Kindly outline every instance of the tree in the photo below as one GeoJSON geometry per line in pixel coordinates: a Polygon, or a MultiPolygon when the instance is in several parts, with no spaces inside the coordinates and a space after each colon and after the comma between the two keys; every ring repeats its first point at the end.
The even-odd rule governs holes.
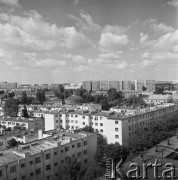
{"type": "Polygon", "coordinates": [[[10,97],[6,99],[5,104],[3,110],[4,108],[4,115],[7,116],[11,116],[16,117],[18,113],[19,108],[18,103],[19,102],[15,99],[11,97],[10,97]]]}
{"type": "Polygon", "coordinates": [[[65,177],[66,180],[81,180],[84,175],[86,170],[85,166],[81,166],[81,163],[77,161],[77,158],[68,158],[70,157],[66,158],[64,169],[63,173],[65,177]]]}
{"type": "Polygon", "coordinates": [[[113,100],[117,99],[117,90],[114,88],[110,88],[108,91],[108,100],[111,101],[115,101],[113,100]]]}
{"type": "Polygon", "coordinates": [[[14,97],[15,95],[15,93],[13,92],[9,92],[7,96],[7,97],[11,98],[9,97],[14,97]]]}
{"type": "Polygon", "coordinates": [[[170,96],[167,101],[169,103],[173,103],[174,101],[172,97],[173,96],[170,96]]]}
{"type": "Polygon", "coordinates": [[[36,100],[38,100],[42,105],[43,103],[46,99],[45,94],[45,92],[41,90],[37,90],[36,96],[36,100]]]}
{"type": "Polygon", "coordinates": [[[102,107],[103,110],[109,110],[110,106],[108,102],[108,101],[107,97],[103,97],[105,98],[101,99],[100,103],[102,107]]]}
{"type": "Polygon", "coordinates": [[[18,145],[18,142],[14,139],[16,138],[12,138],[12,139],[8,141],[8,146],[10,147],[14,147],[18,145]]]}
{"type": "Polygon", "coordinates": [[[24,92],[22,92],[21,104],[27,104],[28,102],[28,98],[25,90],[24,92]]]}
{"type": "Polygon", "coordinates": [[[144,86],[142,86],[142,91],[146,91],[146,87],[144,86]]]}
{"type": "Polygon", "coordinates": [[[84,131],[93,133],[94,131],[95,130],[91,127],[93,126],[90,126],[86,125],[82,130],[84,131]]]}
{"type": "Polygon", "coordinates": [[[59,93],[62,94],[64,93],[64,86],[61,84],[59,84],[59,93]]]}
{"type": "Polygon", "coordinates": [[[28,118],[29,117],[27,109],[27,108],[24,104],[24,106],[22,110],[22,117],[28,118]]]}
{"type": "Polygon", "coordinates": [[[97,136],[98,134],[97,139],[97,151],[95,155],[95,158],[96,162],[102,166],[105,166],[104,158],[105,156],[105,152],[107,145],[107,141],[106,137],[105,137],[102,135],[98,133],[97,136]]]}

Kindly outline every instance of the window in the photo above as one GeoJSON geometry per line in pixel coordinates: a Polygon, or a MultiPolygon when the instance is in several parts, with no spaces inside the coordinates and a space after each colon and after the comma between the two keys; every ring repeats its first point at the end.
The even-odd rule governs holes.
{"type": "Polygon", "coordinates": [[[84,141],[84,146],[88,145],[87,144],[87,141],[84,141]]]}
{"type": "Polygon", "coordinates": [[[75,121],[76,124],[78,124],[78,121],[75,121]]]}
{"type": "Polygon", "coordinates": [[[57,116],[59,115],[55,115],[55,118],[59,117],[57,116]]]}
{"type": "Polygon", "coordinates": [[[79,157],[81,157],[81,152],[80,152],[76,155],[79,157]]]}
{"type": "Polygon", "coordinates": [[[30,176],[33,176],[33,172],[32,173],[31,171],[30,176]]]}
{"type": "Polygon", "coordinates": [[[56,120],[56,123],[58,123],[58,120],[56,120]]]}
{"type": "Polygon", "coordinates": [[[57,152],[54,152],[54,155],[57,155],[57,152]]]}
{"type": "Polygon", "coordinates": [[[35,163],[40,163],[41,161],[40,157],[36,157],[38,158],[35,158],[35,163]]]}
{"type": "Polygon", "coordinates": [[[60,120],[60,124],[61,123],[64,121],[60,120]]]}
{"type": "Polygon", "coordinates": [[[85,116],[82,116],[83,119],[85,119],[85,116]]]}
{"type": "Polygon", "coordinates": [[[50,154],[46,154],[46,159],[50,159],[50,154]]]}
{"type": "Polygon", "coordinates": [[[24,162],[22,165],[21,163],[21,168],[24,168],[25,166],[24,162]]]}
{"type": "Polygon", "coordinates": [[[118,121],[115,121],[115,124],[118,124],[118,121]]]}
{"type": "Polygon", "coordinates": [[[0,142],[0,146],[3,146],[3,142],[0,142]]]}
{"type": "Polygon", "coordinates": [[[61,153],[63,153],[63,150],[61,150],[61,153]]]}
{"type": "Polygon", "coordinates": [[[46,165],[46,171],[50,170],[51,168],[51,166],[50,165],[46,165]]]}
{"type": "Polygon", "coordinates": [[[75,115],[75,117],[78,117],[78,115],[75,115]]]}
{"type": "Polygon", "coordinates": [[[120,135],[115,135],[115,139],[116,137],[118,140],[119,136],[120,135]]]}
{"type": "Polygon", "coordinates": [[[0,178],[2,175],[2,171],[0,169],[0,178]]]}
{"type": "Polygon", "coordinates": [[[100,129],[100,132],[103,132],[103,129],[100,129]]]}
{"type": "Polygon", "coordinates": [[[71,120],[71,124],[72,123],[75,121],[71,120]]]}
{"type": "Polygon", "coordinates": [[[65,147],[65,152],[68,152],[69,151],[69,147],[65,147]]]}
{"type": "Polygon", "coordinates": [[[64,162],[64,160],[61,160],[61,164],[65,163],[64,162]]]}
{"type": "Polygon", "coordinates": [[[41,174],[41,168],[37,169],[36,170],[36,175],[37,175],[41,174]]]}
{"type": "Polygon", "coordinates": [[[115,131],[118,131],[118,128],[115,128],[115,131]]]}
{"type": "Polygon", "coordinates": [[[25,176],[22,176],[22,180],[25,180],[25,176]]]}
{"type": "Polygon", "coordinates": [[[100,126],[103,126],[103,123],[100,123],[100,126]]]}
{"type": "Polygon", "coordinates": [[[83,122],[83,125],[85,125],[85,122],[83,122]]]}
{"type": "Polygon", "coordinates": [[[17,180],[17,178],[13,178],[12,180],[17,180]]]}
{"type": "Polygon", "coordinates": [[[104,117],[100,117],[100,120],[104,119],[102,118],[104,117]]]}
{"type": "Polygon", "coordinates": [[[87,153],[87,150],[84,150],[84,155],[88,154],[87,153]]]}
{"type": "Polygon", "coordinates": [[[81,143],[78,143],[77,146],[79,149],[81,147],[81,143]]]}
{"type": "Polygon", "coordinates": [[[55,176],[59,175],[57,174],[56,172],[55,176]]]}
{"type": "Polygon", "coordinates": [[[72,148],[75,148],[75,145],[72,145],[72,148]]]}
{"type": "Polygon", "coordinates": [[[71,117],[73,117],[73,114],[71,114],[71,117]]]}
{"type": "Polygon", "coordinates": [[[53,164],[56,166],[57,166],[57,163],[53,164]]]}
{"type": "Polygon", "coordinates": [[[33,161],[30,161],[30,165],[33,165],[33,161]]]}
{"type": "Polygon", "coordinates": [[[95,123],[95,126],[98,126],[98,123],[95,123]]]}
{"type": "Polygon", "coordinates": [[[16,172],[16,166],[12,166],[11,168],[10,166],[10,173],[12,173],[16,172]]]}
{"type": "Polygon", "coordinates": [[[84,163],[87,163],[87,159],[86,160],[85,158],[84,163]]]}

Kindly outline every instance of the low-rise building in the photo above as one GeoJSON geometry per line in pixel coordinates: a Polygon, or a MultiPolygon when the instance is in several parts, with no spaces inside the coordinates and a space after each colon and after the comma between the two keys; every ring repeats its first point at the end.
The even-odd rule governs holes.
{"type": "Polygon", "coordinates": [[[2,116],[4,117],[0,117],[0,123],[1,125],[6,127],[7,128],[9,127],[13,129],[16,126],[20,127],[24,128],[23,127],[30,131],[36,131],[41,129],[42,131],[44,128],[44,119],[42,118],[31,118],[15,117],[6,117],[2,116]]]}
{"type": "Polygon", "coordinates": [[[83,132],[79,133],[60,132],[54,131],[56,132],[52,132],[53,136],[48,138],[23,145],[19,145],[18,147],[0,152],[0,178],[3,180],[19,180],[24,179],[31,180],[29,179],[37,180],[41,179],[42,180],[64,180],[64,166],[67,166],[67,161],[71,158],[76,158],[78,162],[81,162],[82,166],[84,163],[86,167],[90,166],[94,161],[94,156],[96,152],[97,144],[97,134],[83,132]]]}

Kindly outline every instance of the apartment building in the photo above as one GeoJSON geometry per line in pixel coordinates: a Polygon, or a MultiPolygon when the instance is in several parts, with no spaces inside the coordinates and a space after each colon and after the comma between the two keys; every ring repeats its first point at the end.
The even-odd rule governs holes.
{"type": "Polygon", "coordinates": [[[17,87],[17,82],[0,82],[0,89],[10,89],[8,90],[12,89],[16,89],[17,87]]]}
{"type": "Polygon", "coordinates": [[[144,80],[135,80],[135,90],[140,91],[142,91],[143,87],[146,87],[145,82],[144,80]]]}
{"type": "Polygon", "coordinates": [[[160,106],[147,108],[145,109],[125,109],[118,108],[121,109],[117,111],[111,110],[113,111],[105,111],[97,112],[81,111],[71,110],[52,113],[53,112],[47,112],[45,115],[45,130],[50,130],[58,128],[62,128],[71,130],[75,130],[87,126],[85,125],[92,126],[96,132],[97,131],[107,137],[108,143],[113,143],[117,142],[121,144],[127,145],[131,136],[135,135],[141,127],[142,128],[147,127],[149,123],[156,121],[162,118],[162,121],[166,117],[171,116],[175,114],[177,110],[177,106],[173,104],[168,104],[160,106]]]}
{"type": "Polygon", "coordinates": [[[70,158],[76,157],[78,162],[80,162],[87,167],[94,162],[94,156],[96,152],[97,144],[97,134],[85,133],[86,132],[76,133],[62,132],[52,131],[53,136],[49,137],[44,140],[33,142],[25,145],[21,145],[16,148],[3,151],[0,154],[0,180],[32,180],[30,179],[37,180],[64,180],[64,166],[66,166],[66,161],[70,158]]]}
{"type": "Polygon", "coordinates": [[[144,101],[148,104],[155,104],[153,105],[163,104],[168,102],[169,98],[173,97],[172,96],[167,94],[168,95],[156,94],[152,94],[154,95],[150,95],[148,98],[144,98],[144,101]]]}
{"type": "Polygon", "coordinates": [[[92,91],[99,91],[100,89],[100,81],[94,81],[90,82],[92,83],[92,91]]]}
{"type": "Polygon", "coordinates": [[[126,91],[130,91],[131,89],[131,81],[122,81],[122,90],[126,91]]]}
{"type": "Polygon", "coordinates": [[[146,80],[145,82],[146,90],[149,91],[154,92],[155,90],[155,80],[146,80]]]}
{"type": "Polygon", "coordinates": [[[82,85],[83,89],[87,89],[85,90],[90,91],[92,90],[92,85],[91,81],[83,81],[82,85]]]}
{"type": "Polygon", "coordinates": [[[43,130],[44,128],[44,119],[40,118],[31,118],[15,117],[6,117],[2,116],[4,117],[0,117],[0,123],[1,125],[6,127],[7,128],[9,127],[13,129],[15,126],[22,127],[23,127],[30,131],[36,131],[40,129],[43,130]]]}
{"type": "Polygon", "coordinates": [[[105,80],[104,81],[100,81],[100,90],[103,91],[107,91],[109,88],[109,81],[105,80]]]}

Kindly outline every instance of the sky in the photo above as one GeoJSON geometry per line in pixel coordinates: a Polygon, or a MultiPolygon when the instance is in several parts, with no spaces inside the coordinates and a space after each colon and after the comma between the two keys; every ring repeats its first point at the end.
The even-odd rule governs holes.
{"type": "Polygon", "coordinates": [[[129,80],[144,79],[167,80],[178,80],[178,0],[0,0],[0,81],[16,82],[21,83],[74,83],[81,82],[85,80],[129,80]]]}

